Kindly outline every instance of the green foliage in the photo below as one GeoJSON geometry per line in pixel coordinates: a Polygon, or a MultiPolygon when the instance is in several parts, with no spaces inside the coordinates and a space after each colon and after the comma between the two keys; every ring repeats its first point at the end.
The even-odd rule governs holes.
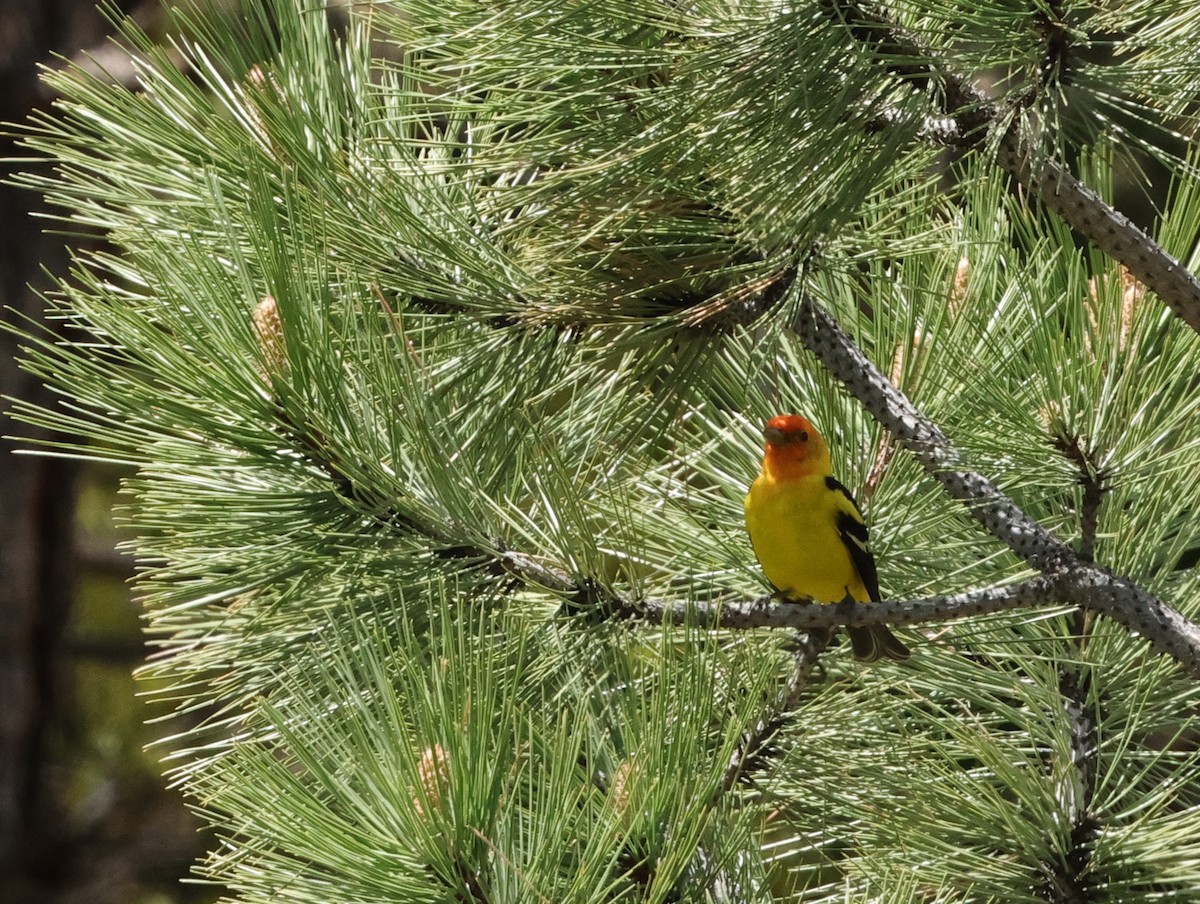
{"type": "MultiPolygon", "coordinates": [[[[822,3],[412,2],[356,5],[333,31],[325,9],[284,0],[245,0],[236,20],[191,9],[176,19],[183,69],[131,29],[141,87],[131,92],[71,68],[46,76],[62,97],[58,116],[28,125],[24,140],[57,170],[23,180],[59,206],[64,228],[100,228],[113,250],[83,254],[51,305],[68,339],[28,336],[27,366],[63,393],[61,407],[20,414],[87,439],[63,450],[136,465],[127,487],[158,695],[197,717],[172,762],[174,774],[224,840],[201,869],[243,901],[848,901],[1178,900],[1200,894],[1195,685],[1115,625],[1054,609],[904,631],[913,661],[861,669],[839,648],[739,783],[728,766],[791,670],[790,638],[606,622],[597,598],[745,599],[766,590],[741,527],[741,497],[755,468],[761,420],[784,410],[806,411],[829,436],[840,475],[865,505],[889,599],[1013,583],[1027,574],[819,371],[786,327],[796,295],[772,296],[791,267],[891,378],[1033,517],[1195,616],[1200,585],[1180,561],[1200,545],[1189,481],[1200,469],[1196,392],[1200,340],[1008,187],[985,155],[946,164],[914,137],[939,87],[896,74],[822,3]],[[1082,475],[1103,483],[1098,528],[1085,527],[1082,475]],[[273,297],[278,321],[254,317],[265,295],[273,297]]],[[[966,76],[1010,69],[1007,115],[1030,125],[1063,85],[1043,78],[1047,17],[1088,41],[1070,90],[1096,102],[1085,131],[1041,123],[1103,190],[1124,134],[1103,111],[1115,104],[1170,131],[1193,102],[1197,16],[1186,4],[893,4],[880,7],[966,76]]],[[[1194,266],[1200,185],[1193,165],[1154,143],[1176,177],[1156,234],[1194,266]]]]}

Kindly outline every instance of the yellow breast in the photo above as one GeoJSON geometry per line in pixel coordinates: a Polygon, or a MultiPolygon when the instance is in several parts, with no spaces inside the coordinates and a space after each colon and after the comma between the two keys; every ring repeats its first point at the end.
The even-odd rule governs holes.
{"type": "Polygon", "coordinates": [[[772,585],[792,598],[808,597],[819,602],[832,603],[843,601],[848,592],[855,600],[868,601],[868,594],[838,531],[839,497],[827,487],[823,474],[779,482],[761,474],[753,483],[745,501],[746,526],[755,552],[765,574],[772,585]]]}

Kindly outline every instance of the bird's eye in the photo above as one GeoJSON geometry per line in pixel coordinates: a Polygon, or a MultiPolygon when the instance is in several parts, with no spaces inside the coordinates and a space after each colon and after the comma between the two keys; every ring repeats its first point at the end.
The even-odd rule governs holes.
{"type": "Polygon", "coordinates": [[[799,440],[802,442],[807,442],[809,438],[807,431],[801,431],[799,434],[799,440]]]}

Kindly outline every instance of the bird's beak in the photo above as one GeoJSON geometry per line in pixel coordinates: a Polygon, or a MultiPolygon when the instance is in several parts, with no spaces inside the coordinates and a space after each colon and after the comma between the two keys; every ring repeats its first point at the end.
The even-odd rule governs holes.
{"type": "Polygon", "coordinates": [[[768,426],[764,429],[763,433],[766,443],[772,445],[781,445],[786,442],[786,438],[784,432],[778,428],[768,426]]]}

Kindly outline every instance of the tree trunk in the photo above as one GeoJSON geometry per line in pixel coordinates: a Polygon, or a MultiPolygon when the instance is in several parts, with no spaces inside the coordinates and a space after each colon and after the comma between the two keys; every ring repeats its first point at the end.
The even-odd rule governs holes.
{"type": "MultiPolygon", "coordinates": [[[[12,454],[40,432],[5,418],[2,432],[18,439],[0,439],[0,814],[0,888],[20,889],[23,853],[42,837],[41,828],[53,823],[55,804],[48,797],[42,768],[46,730],[55,709],[60,643],[68,614],[73,580],[73,462],[12,454]]],[[[0,99],[0,121],[23,122],[34,109],[49,107],[50,97],[38,80],[37,64],[50,60],[53,52],[72,52],[102,39],[107,29],[92,0],[0,0],[0,83],[7,87],[0,99]]],[[[51,284],[41,268],[61,274],[68,264],[61,237],[43,235],[43,224],[32,217],[41,202],[33,192],[0,185],[0,302],[6,323],[42,319],[43,305],[37,293],[51,284]]],[[[17,341],[5,331],[0,334],[0,394],[47,402],[46,390],[16,366],[17,341]]],[[[10,139],[2,139],[0,151],[6,158],[22,153],[10,139]]],[[[4,400],[2,409],[7,415],[13,406],[4,400]]]]}

